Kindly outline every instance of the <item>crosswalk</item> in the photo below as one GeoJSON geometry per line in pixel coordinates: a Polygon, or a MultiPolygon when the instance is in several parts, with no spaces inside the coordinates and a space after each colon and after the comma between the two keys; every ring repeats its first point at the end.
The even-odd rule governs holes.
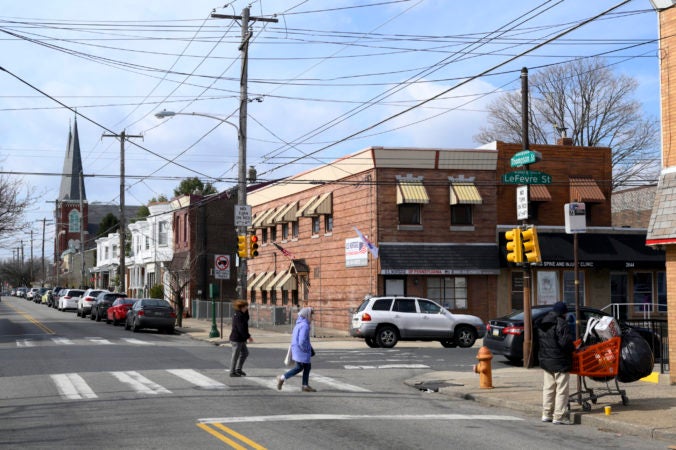
{"type": "MultiPolygon", "coordinates": [[[[249,376],[233,379],[227,377],[228,371],[214,369],[203,372],[192,369],[167,369],[150,371],[111,371],[107,372],[50,374],[49,379],[62,400],[93,400],[113,395],[158,396],[174,394],[174,390],[181,391],[192,388],[204,390],[223,391],[244,386],[268,389],[282,394],[299,391],[293,387],[286,385],[282,391],[277,390],[277,375],[257,376],[249,376]]],[[[370,393],[369,389],[327,376],[316,373],[311,373],[310,383],[320,391],[335,391],[357,393],[370,393]]]]}
{"type": "Polygon", "coordinates": [[[85,345],[98,345],[102,346],[123,345],[148,346],[158,345],[162,342],[158,341],[153,342],[135,338],[126,338],[110,339],[99,337],[86,337],[78,339],[73,339],[62,337],[52,337],[48,339],[35,339],[27,338],[15,339],[16,346],[23,348],[50,345],[62,346],[85,345]]]}

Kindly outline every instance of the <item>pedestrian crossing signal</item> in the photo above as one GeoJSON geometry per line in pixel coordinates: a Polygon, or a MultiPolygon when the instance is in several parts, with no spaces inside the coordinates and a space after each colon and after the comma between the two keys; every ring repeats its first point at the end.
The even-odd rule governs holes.
{"type": "Polygon", "coordinates": [[[258,244],[258,239],[256,235],[255,234],[249,236],[249,257],[252,258],[256,257],[259,255],[258,250],[259,245],[258,244]]]}

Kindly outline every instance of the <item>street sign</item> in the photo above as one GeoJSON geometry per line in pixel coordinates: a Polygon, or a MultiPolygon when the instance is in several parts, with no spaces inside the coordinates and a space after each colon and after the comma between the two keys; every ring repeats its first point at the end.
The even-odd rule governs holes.
{"type": "Polygon", "coordinates": [[[214,274],[214,279],[230,279],[230,255],[215,255],[214,274]]]}
{"type": "Polygon", "coordinates": [[[517,216],[517,220],[528,220],[528,185],[519,185],[516,190],[517,216]]]}
{"type": "Polygon", "coordinates": [[[530,164],[536,163],[542,159],[542,155],[540,152],[529,150],[524,150],[517,153],[511,158],[510,163],[511,167],[517,167],[524,166],[530,164]]]}
{"type": "Polygon", "coordinates": [[[252,224],[251,213],[251,206],[247,205],[235,205],[235,227],[247,227],[252,224]]]}
{"type": "Polygon", "coordinates": [[[551,184],[552,180],[552,176],[543,172],[523,170],[524,171],[514,171],[506,173],[502,175],[502,182],[506,184],[551,184]]]}

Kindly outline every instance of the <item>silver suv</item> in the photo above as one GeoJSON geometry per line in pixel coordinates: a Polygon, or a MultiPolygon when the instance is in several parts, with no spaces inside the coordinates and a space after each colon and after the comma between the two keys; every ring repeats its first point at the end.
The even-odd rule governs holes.
{"type": "Polygon", "coordinates": [[[380,347],[391,348],[395,346],[399,340],[406,341],[418,340],[427,341],[437,340],[445,347],[471,347],[475,342],[477,338],[482,338],[485,333],[485,325],[479,317],[461,314],[453,314],[432,300],[422,298],[408,297],[383,296],[367,298],[353,315],[349,334],[354,337],[364,338],[367,345],[374,348],[380,347]]]}

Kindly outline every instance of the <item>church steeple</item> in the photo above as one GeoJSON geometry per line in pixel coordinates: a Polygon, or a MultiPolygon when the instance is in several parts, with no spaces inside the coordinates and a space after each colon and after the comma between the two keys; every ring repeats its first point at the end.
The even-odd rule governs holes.
{"type": "Polygon", "coordinates": [[[82,162],[79,142],[79,138],[77,124],[77,117],[75,117],[73,128],[69,132],[66,154],[63,167],[61,183],[58,200],[61,201],[79,201],[82,193],[82,200],[86,201],[86,192],[84,188],[84,181],[82,184],[82,192],[80,192],[80,180],[79,175],[82,170],[82,162]]]}

